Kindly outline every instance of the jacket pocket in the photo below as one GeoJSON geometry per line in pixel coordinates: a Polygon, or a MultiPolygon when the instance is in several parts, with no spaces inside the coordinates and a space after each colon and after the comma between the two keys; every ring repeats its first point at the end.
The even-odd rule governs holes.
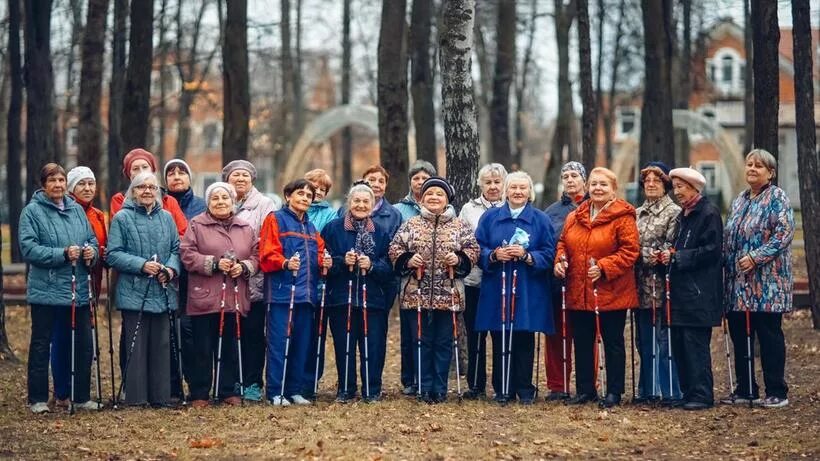
{"type": "Polygon", "coordinates": [[[210,289],[205,288],[196,286],[189,291],[189,297],[192,299],[202,299],[207,298],[210,294],[210,289]]]}
{"type": "Polygon", "coordinates": [[[676,297],[681,300],[690,300],[698,298],[701,296],[702,292],[695,278],[688,274],[682,274],[678,283],[671,286],[672,293],[678,292],[676,297]]]}

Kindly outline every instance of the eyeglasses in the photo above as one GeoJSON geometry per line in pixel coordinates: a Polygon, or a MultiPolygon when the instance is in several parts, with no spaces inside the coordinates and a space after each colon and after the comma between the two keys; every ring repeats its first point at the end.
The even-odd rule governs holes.
{"type": "Polygon", "coordinates": [[[134,187],[134,189],[138,190],[139,191],[144,191],[149,190],[153,192],[158,190],[158,186],[154,185],[142,184],[134,187]]]}

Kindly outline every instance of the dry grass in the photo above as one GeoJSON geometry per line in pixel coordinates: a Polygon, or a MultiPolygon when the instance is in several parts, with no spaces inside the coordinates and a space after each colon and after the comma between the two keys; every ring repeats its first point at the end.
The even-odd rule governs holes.
{"type": "MultiPolygon", "coordinates": [[[[264,405],[196,410],[107,410],[96,414],[82,413],[70,417],[63,411],[35,417],[26,408],[25,364],[0,363],[0,458],[31,459],[197,459],[272,458],[415,459],[671,458],[748,459],[820,457],[817,427],[820,416],[820,334],[812,330],[808,313],[803,311],[790,316],[785,323],[788,345],[788,374],[792,405],[780,411],[721,406],[699,413],[625,406],[609,411],[599,411],[595,406],[572,407],[541,402],[531,407],[512,405],[503,408],[488,402],[469,402],[427,406],[402,397],[398,394],[398,329],[392,327],[385,378],[388,394],[385,401],[371,405],[360,403],[345,405],[332,403],[333,387],[332,352],[317,405],[306,408],[276,408],[264,405]]],[[[9,308],[7,319],[12,345],[20,358],[26,358],[30,325],[26,308],[9,308]]],[[[717,329],[713,344],[717,395],[725,394],[725,362],[717,329]]],[[[103,335],[102,351],[107,350],[107,335],[103,335]]]]}

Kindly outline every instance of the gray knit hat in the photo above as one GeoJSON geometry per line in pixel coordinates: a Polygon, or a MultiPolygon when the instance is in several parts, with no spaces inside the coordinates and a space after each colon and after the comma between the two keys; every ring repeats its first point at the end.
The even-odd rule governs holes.
{"type": "Polygon", "coordinates": [[[238,170],[245,170],[249,172],[253,180],[255,181],[257,177],[257,171],[255,167],[251,162],[244,160],[234,160],[229,163],[223,168],[222,173],[222,177],[223,181],[227,181],[228,178],[233,171],[238,170]]]}

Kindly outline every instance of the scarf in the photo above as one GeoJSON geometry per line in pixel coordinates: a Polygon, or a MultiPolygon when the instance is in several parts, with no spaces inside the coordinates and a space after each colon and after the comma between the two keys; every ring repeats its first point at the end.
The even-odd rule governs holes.
{"type": "Polygon", "coordinates": [[[688,216],[701,199],[702,195],[699,193],[693,197],[689,200],[685,201],[680,204],[684,211],[684,216],[688,216]]]}
{"type": "Polygon", "coordinates": [[[357,253],[366,255],[370,257],[375,256],[375,242],[373,236],[375,232],[375,226],[371,218],[367,217],[363,219],[357,219],[353,218],[352,214],[348,211],[345,215],[344,220],[344,229],[347,231],[355,231],[356,235],[354,249],[357,253]]]}

